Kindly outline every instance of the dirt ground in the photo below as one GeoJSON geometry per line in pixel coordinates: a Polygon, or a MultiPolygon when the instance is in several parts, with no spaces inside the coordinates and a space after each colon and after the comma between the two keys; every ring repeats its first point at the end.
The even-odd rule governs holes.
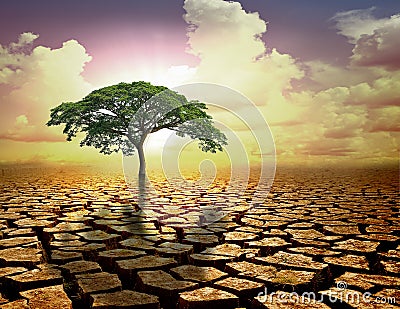
{"type": "Polygon", "coordinates": [[[278,168],[272,189],[265,193],[265,200],[250,209],[249,205],[255,186],[251,181],[247,187],[233,192],[225,191],[227,180],[219,177],[208,190],[177,192],[165,180],[152,177],[157,190],[145,212],[138,210],[136,193],[129,190],[122,175],[66,168],[7,168],[0,175],[0,308],[277,308],[400,308],[400,223],[399,170],[386,168],[318,168],[278,168]],[[216,222],[204,222],[203,210],[227,212],[216,222]],[[206,225],[200,227],[188,224],[198,215],[206,225]]]}

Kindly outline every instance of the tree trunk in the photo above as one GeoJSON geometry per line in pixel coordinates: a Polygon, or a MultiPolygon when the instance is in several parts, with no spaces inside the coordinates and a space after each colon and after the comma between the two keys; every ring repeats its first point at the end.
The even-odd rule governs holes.
{"type": "Polygon", "coordinates": [[[143,145],[140,145],[137,147],[139,159],[140,166],[139,164],[139,179],[142,175],[143,176],[145,177],[146,173],[146,165],[145,158],[144,154],[143,145]]]}
{"type": "Polygon", "coordinates": [[[146,165],[143,147],[143,145],[142,144],[137,147],[139,159],[139,171],[138,175],[139,185],[139,206],[142,210],[145,206],[146,194],[146,165]]]}

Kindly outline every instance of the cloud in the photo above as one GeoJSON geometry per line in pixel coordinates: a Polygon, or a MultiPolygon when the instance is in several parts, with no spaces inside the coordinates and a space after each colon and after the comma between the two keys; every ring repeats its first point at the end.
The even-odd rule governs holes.
{"type": "Polygon", "coordinates": [[[31,32],[27,32],[20,34],[20,35],[17,42],[12,42],[9,46],[9,51],[15,53],[19,53],[23,52],[28,49],[39,36],[40,35],[35,34],[31,32]]]}
{"type": "Polygon", "coordinates": [[[376,29],[381,25],[382,21],[386,21],[387,19],[378,20],[373,17],[372,13],[375,9],[375,7],[371,7],[373,8],[345,11],[336,14],[330,19],[335,22],[338,33],[348,38],[349,42],[355,44],[359,38],[363,35],[372,35],[375,29],[376,29]]]}
{"type": "Polygon", "coordinates": [[[293,105],[301,106],[301,111],[295,120],[301,123],[294,127],[286,126],[277,130],[282,143],[281,147],[286,145],[286,154],[293,156],[322,156],[341,157],[362,160],[393,160],[398,159],[400,129],[398,122],[400,115],[400,76],[399,67],[400,59],[398,55],[400,31],[399,26],[399,15],[378,19],[372,16],[373,9],[337,13],[333,19],[336,23],[338,33],[347,37],[349,42],[354,45],[353,52],[347,66],[339,66],[319,61],[310,61],[305,64],[307,77],[310,82],[302,85],[303,91],[291,92],[288,99],[293,105]],[[290,145],[291,141],[296,141],[296,145],[290,145]]]}
{"type": "Polygon", "coordinates": [[[0,43],[0,83],[4,83],[7,79],[6,77],[15,72],[19,67],[20,61],[23,60],[25,53],[31,49],[33,43],[39,36],[30,32],[20,34],[17,42],[13,42],[6,46],[2,46],[0,43]]]}
{"type": "Polygon", "coordinates": [[[167,77],[164,83],[167,86],[172,86],[180,85],[185,83],[185,81],[192,79],[195,75],[197,70],[198,69],[194,67],[190,67],[187,65],[176,65],[178,66],[173,66],[169,67],[167,73],[167,77]]]}
{"type": "Polygon", "coordinates": [[[400,69],[400,15],[394,15],[389,20],[382,22],[382,25],[374,30],[373,34],[370,35],[366,34],[361,36],[357,41],[356,45],[353,50],[354,55],[352,57],[353,63],[362,66],[381,66],[390,70],[400,69]]]}
{"type": "Polygon", "coordinates": [[[360,66],[381,66],[390,70],[395,70],[400,68],[400,37],[400,14],[393,15],[389,18],[376,19],[372,14],[374,8],[364,10],[355,10],[336,14],[333,18],[339,33],[347,37],[350,43],[354,44],[353,55],[351,58],[353,64],[360,66]]]}
{"type": "Polygon", "coordinates": [[[390,113],[383,110],[390,109],[395,116],[400,96],[400,77],[396,71],[388,69],[396,59],[388,57],[396,44],[396,39],[392,39],[390,44],[385,43],[374,49],[366,50],[364,40],[368,37],[385,41],[396,31],[397,17],[377,19],[372,16],[373,8],[366,10],[358,10],[338,13],[332,19],[336,24],[339,34],[346,36],[354,48],[348,66],[340,66],[318,61],[310,61],[305,63],[266,45],[259,38],[267,32],[267,22],[263,21],[258,14],[246,12],[239,3],[216,0],[186,0],[184,6],[186,13],[184,17],[188,24],[188,51],[199,58],[199,63],[189,81],[213,82],[229,86],[243,93],[255,102],[271,126],[279,156],[285,160],[301,161],[320,157],[345,158],[351,159],[375,156],[378,152],[383,157],[396,157],[395,146],[387,146],[377,143],[381,149],[373,149],[370,145],[372,139],[375,143],[378,136],[386,140],[398,131],[393,119],[389,121],[390,113]],[[378,60],[381,55],[382,62],[361,63],[368,58],[378,60]],[[302,87],[297,88],[291,87],[294,81],[302,87]],[[384,63],[383,58],[389,60],[384,63]]]}
{"type": "Polygon", "coordinates": [[[348,112],[343,112],[335,115],[337,116],[333,118],[333,123],[326,125],[327,129],[324,133],[324,137],[338,139],[351,137],[356,136],[360,134],[362,129],[361,128],[365,121],[364,115],[358,115],[352,111],[352,112],[346,111],[348,112]]]}
{"type": "Polygon", "coordinates": [[[370,108],[379,108],[389,106],[399,106],[400,98],[400,72],[391,74],[387,74],[377,79],[371,83],[360,83],[356,85],[349,87],[349,96],[346,100],[346,104],[355,105],[365,105],[370,108]]]}
{"type": "Polygon", "coordinates": [[[91,60],[84,47],[75,40],[71,40],[63,43],[62,47],[54,49],[43,46],[32,47],[38,35],[29,32],[20,35],[17,42],[11,43],[7,46],[0,46],[0,85],[4,86],[0,92],[1,105],[2,111],[0,129],[0,138],[23,141],[60,141],[62,132],[44,126],[49,117],[49,109],[65,101],[73,101],[81,98],[91,89],[90,85],[82,76],[85,64],[91,60]]]}
{"type": "Polygon", "coordinates": [[[382,77],[382,69],[371,67],[347,66],[340,66],[318,60],[305,62],[304,65],[307,71],[306,75],[309,82],[302,83],[302,88],[316,91],[320,91],[337,87],[346,87],[363,83],[373,83],[378,78],[382,77]]]}
{"type": "Polygon", "coordinates": [[[396,132],[400,133],[400,108],[393,106],[389,106],[379,109],[374,109],[369,111],[368,116],[371,121],[367,125],[366,123],[365,129],[370,132],[396,132]]]}
{"type": "Polygon", "coordinates": [[[339,158],[350,160],[380,160],[394,161],[398,157],[400,132],[398,121],[400,114],[400,106],[392,105],[391,94],[392,90],[386,82],[377,80],[372,86],[365,83],[361,83],[354,86],[330,88],[315,92],[310,90],[301,92],[291,93],[289,100],[294,105],[301,106],[301,111],[293,122],[284,123],[279,127],[273,127],[274,137],[277,144],[278,153],[283,161],[297,159],[303,161],[321,162],[322,158],[339,158]]]}
{"type": "Polygon", "coordinates": [[[185,21],[190,25],[189,40],[190,52],[201,57],[202,61],[211,61],[217,59],[222,53],[227,63],[234,59],[236,63],[245,63],[258,57],[265,53],[265,47],[259,36],[266,31],[266,23],[259,17],[258,13],[248,13],[243,10],[240,3],[236,2],[228,2],[217,0],[186,0],[184,4],[184,8],[187,12],[184,16],[185,21]],[[224,43],[221,44],[222,37],[224,43]]]}
{"type": "Polygon", "coordinates": [[[295,126],[303,124],[303,122],[296,120],[290,120],[286,121],[274,122],[270,123],[271,126],[283,126],[281,127],[290,126],[295,126]]]}
{"type": "Polygon", "coordinates": [[[186,0],[184,4],[185,13],[184,18],[189,25],[188,32],[188,52],[198,56],[200,60],[195,76],[192,81],[212,82],[226,85],[242,92],[249,97],[258,105],[274,104],[283,101],[283,92],[291,87],[291,82],[295,79],[301,79],[305,74],[294,58],[287,54],[283,54],[275,49],[268,50],[261,38],[267,29],[267,23],[256,13],[250,13],[245,11],[238,2],[230,2],[218,0],[186,0]]]}
{"type": "Polygon", "coordinates": [[[28,119],[26,115],[18,115],[15,119],[13,126],[8,129],[1,132],[0,135],[0,139],[15,141],[32,142],[58,142],[63,141],[66,139],[60,134],[59,130],[55,130],[54,128],[43,128],[44,124],[34,125],[30,124],[28,119]]]}
{"type": "MultiPolygon", "coordinates": [[[[185,13],[184,18],[188,24],[188,37],[187,52],[199,57],[197,66],[183,64],[170,66],[169,70],[155,75],[167,86],[195,81],[222,84],[241,92],[255,103],[271,127],[280,160],[297,163],[349,160],[398,160],[400,131],[399,122],[400,79],[398,51],[399,47],[399,15],[380,19],[373,17],[373,9],[341,12],[332,17],[340,35],[346,36],[350,44],[354,45],[352,56],[348,60],[348,65],[336,65],[319,61],[303,62],[268,45],[267,23],[257,13],[245,12],[240,3],[218,0],[185,0],[184,5],[185,13]],[[267,39],[265,44],[261,39],[261,35],[267,39]],[[301,87],[292,87],[294,81],[301,87]]],[[[45,154],[51,160],[60,161],[72,155],[76,161],[96,158],[97,150],[88,148],[81,152],[76,151],[79,147],[77,141],[54,143],[64,140],[60,128],[48,128],[44,126],[49,116],[49,109],[64,101],[76,101],[94,89],[82,76],[85,66],[91,59],[83,45],[73,39],[64,43],[60,48],[52,49],[45,46],[34,46],[38,35],[27,32],[7,46],[0,46],[0,103],[2,110],[0,126],[0,145],[7,159],[13,159],[17,150],[23,156],[30,151],[35,154],[45,154]],[[35,143],[47,141],[52,143],[35,143]]],[[[231,128],[247,141],[242,124],[215,112],[215,119],[227,122],[231,128]]],[[[129,72],[127,79],[149,79],[136,70],[133,75],[129,72]]],[[[105,78],[110,84],[121,80],[121,74],[109,75],[105,78]]],[[[246,144],[254,155],[259,155],[257,150],[246,144]]]]}

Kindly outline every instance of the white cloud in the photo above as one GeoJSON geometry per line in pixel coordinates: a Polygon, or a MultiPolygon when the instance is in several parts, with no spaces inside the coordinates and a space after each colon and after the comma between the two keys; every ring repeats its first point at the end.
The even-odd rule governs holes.
{"type": "Polygon", "coordinates": [[[339,33],[347,37],[350,43],[354,44],[352,60],[353,64],[360,66],[381,66],[388,69],[393,70],[400,68],[400,13],[387,18],[375,18],[372,14],[373,8],[365,10],[355,10],[336,14],[333,18],[339,33]]]}
{"type": "Polygon", "coordinates": [[[209,82],[216,83],[228,86],[243,93],[254,101],[257,105],[262,106],[268,105],[270,118],[276,121],[285,121],[293,112],[289,111],[283,112],[286,103],[284,92],[291,87],[291,81],[304,77],[304,72],[293,57],[287,54],[283,54],[273,48],[270,53],[260,38],[267,29],[267,23],[256,13],[250,13],[245,11],[238,2],[230,2],[218,0],[186,0],[184,6],[186,13],[184,17],[189,25],[188,42],[189,46],[188,51],[198,56],[200,60],[196,73],[190,81],[209,82]]]}
{"type": "Polygon", "coordinates": [[[373,109],[368,111],[368,117],[371,121],[366,124],[366,130],[370,132],[387,132],[396,133],[398,138],[400,135],[400,108],[393,106],[389,106],[379,109],[373,109]]]}
{"type": "Polygon", "coordinates": [[[86,63],[91,60],[84,47],[75,40],[64,42],[61,48],[53,49],[42,46],[33,47],[33,42],[39,36],[31,33],[20,34],[18,41],[7,46],[0,46],[0,84],[7,86],[0,94],[2,109],[2,121],[0,127],[0,134],[1,138],[26,141],[57,140],[62,139],[60,131],[45,127],[45,123],[49,118],[49,109],[63,102],[78,100],[88,93],[91,87],[83,78],[81,74],[86,63]]]}
{"type": "Polygon", "coordinates": [[[372,83],[383,74],[387,73],[380,68],[352,66],[339,66],[317,60],[304,62],[307,72],[306,76],[310,79],[311,83],[307,84],[307,88],[315,91],[319,91],[331,88],[340,87],[347,87],[352,85],[356,85],[360,83],[372,83]]]}
{"type": "MultiPolygon", "coordinates": [[[[379,150],[370,148],[371,139],[376,140],[376,135],[385,138],[396,133],[397,128],[391,121],[387,126],[377,125],[381,120],[390,117],[389,113],[378,111],[382,108],[393,106],[399,96],[398,87],[399,76],[378,66],[362,66],[357,53],[364,45],[362,40],[369,36],[378,36],[384,40],[392,34],[397,17],[377,19],[372,16],[373,9],[338,13],[333,19],[336,23],[339,33],[346,36],[351,43],[355,44],[352,64],[347,67],[336,66],[318,61],[301,63],[288,54],[283,54],[273,48],[268,49],[259,38],[267,29],[267,23],[256,14],[246,12],[239,3],[216,0],[186,0],[184,7],[186,11],[184,18],[189,24],[189,52],[198,56],[200,61],[196,71],[190,81],[213,82],[229,86],[242,92],[254,101],[271,125],[279,155],[288,159],[301,160],[308,157],[342,157],[355,158],[370,157],[383,152],[389,157],[395,156],[393,145],[379,150]],[[303,91],[296,91],[290,86],[293,80],[302,78],[306,75],[309,80],[301,80],[303,91]],[[371,135],[373,130],[379,131],[371,135]],[[390,30],[387,34],[383,29],[390,30]]],[[[363,60],[367,55],[378,57],[379,49],[367,51],[362,49],[363,60]]],[[[392,50],[396,41],[393,37],[391,45],[385,44],[378,46],[382,50],[392,50]]]]}
{"type": "Polygon", "coordinates": [[[400,69],[400,15],[394,15],[389,20],[385,20],[381,25],[374,30],[373,34],[369,35],[362,35],[357,41],[356,45],[353,50],[354,55],[352,56],[353,63],[362,66],[382,66],[390,70],[400,69]]]}
{"type": "Polygon", "coordinates": [[[190,67],[187,65],[180,65],[176,66],[173,66],[169,67],[167,72],[165,76],[167,77],[162,80],[157,83],[165,85],[169,87],[177,86],[183,84],[187,81],[192,79],[195,75],[197,71],[197,67],[190,67]]]}
{"type": "Polygon", "coordinates": [[[16,125],[24,125],[28,124],[28,120],[26,116],[27,115],[18,115],[20,116],[16,117],[16,122],[15,120],[16,125]]]}
{"type": "Polygon", "coordinates": [[[353,86],[349,87],[350,95],[346,103],[353,105],[364,105],[370,109],[379,108],[389,106],[397,106],[399,109],[400,91],[400,71],[395,73],[389,73],[384,75],[369,83],[364,82],[353,86]]]}
{"type": "Polygon", "coordinates": [[[219,0],[185,0],[184,7],[187,13],[183,16],[185,20],[190,26],[189,38],[190,52],[201,57],[202,62],[207,61],[223,60],[225,62],[229,62],[233,59],[236,64],[244,62],[246,63],[265,53],[265,47],[259,36],[266,31],[266,23],[259,17],[258,13],[248,13],[243,10],[240,3],[236,2],[227,2],[219,0]],[[223,54],[223,59],[219,58],[223,54]]]}
{"type": "MultiPolygon", "coordinates": [[[[337,13],[334,17],[339,33],[347,37],[350,43],[354,45],[353,54],[347,67],[340,67],[318,61],[302,63],[288,54],[284,54],[273,48],[268,48],[260,38],[267,30],[267,23],[256,13],[246,12],[239,3],[219,0],[186,0],[184,4],[185,18],[189,25],[188,38],[188,51],[199,58],[199,63],[195,68],[185,65],[173,66],[166,72],[159,73],[161,84],[170,86],[187,82],[206,82],[226,85],[243,93],[255,102],[272,127],[278,153],[283,158],[297,163],[305,159],[345,157],[352,158],[398,158],[399,122],[400,110],[398,103],[400,98],[399,47],[399,15],[377,19],[372,15],[373,9],[337,13]],[[307,72],[307,80],[302,80],[302,91],[293,89],[291,84],[294,80],[303,78],[307,72]]],[[[20,36],[17,42],[6,46],[0,46],[0,83],[9,87],[9,91],[0,94],[4,121],[0,125],[0,138],[27,141],[63,139],[58,128],[47,128],[43,125],[48,118],[50,108],[64,101],[76,101],[93,89],[82,77],[84,66],[91,58],[82,45],[73,40],[64,43],[61,48],[53,49],[42,46],[32,48],[37,35],[29,33],[20,36]]],[[[139,74],[135,79],[146,79],[139,74]]]]}
{"type": "Polygon", "coordinates": [[[12,42],[9,46],[9,51],[14,53],[18,52],[22,52],[31,46],[31,44],[40,36],[31,32],[26,32],[21,34],[20,35],[17,42],[12,42]]]}
{"type": "Polygon", "coordinates": [[[373,17],[372,13],[375,9],[374,7],[367,9],[363,9],[340,12],[334,15],[331,20],[336,21],[336,26],[338,33],[348,38],[349,41],[354,44],[363,35],[372,35],[375,29],[379,27],[382,23],[388,19],[377,20],[377,19],[373,17]]]}

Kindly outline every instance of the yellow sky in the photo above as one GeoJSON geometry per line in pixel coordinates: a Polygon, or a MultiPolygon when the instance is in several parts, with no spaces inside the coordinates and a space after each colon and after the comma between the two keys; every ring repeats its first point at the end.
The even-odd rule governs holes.
{"type": "MultiPolygon", "coordinates": [[[[278,163],[302,164],[399,164],[400,110],[400,73],[398,63],[391,60],[398,49],[390,38],[400,37],[399,16],[383,18],[357,19],[356,14],[337,16],[338,32],[347,38],[354,50],[345,65],[335,65],[318,60],[312,61],[302,61],[265,45],[258,37],[267,30],[265,21],[256,14],[247,13],[238,5],[218,0],[202,1],[187,0],[184,7],[186,14],[183,18],[196,29],[189,31],[188,52],[197,56],[199,60],[198,66],[172,65],[168,70],[151,67],[156,74],[148,74],[144,71],[122,71],[102,76],[102,84],[95,84],[83,78],[85,66],[94,57],[85,48],[85,43],[72,40],[65,42],[60,48],[52,49],[45,46],[38,46],[25,52],[38,37],[30,33],[23,34],[13,46],[0,46],[0,97],[2,104],[0,131],[0,163],[31,162],[76,163],[121,166],[121,153],[105,158],[94,149],[79,147],[79,141],[66,142],[61,128],[48,128],[43,124],[49,119],[49,109],[63,102],[78,100],[96,88],[118,82],[143,80],[172,87],[187,83],[202,82],[219,84],[228,87],[253,102],[270,127],[274,139],[278,163]],[[365,38],[369,38],[372,43],[381,43],[374,48],[365,44],[365,38]],[[17,46],[24,52],[15,52],[17,46]]],[[[251,138],[255,131],[261,137],[267,127],[259,127],[257,121],[251,118],[255,110],[243,108],[238,102],[227,112],[209,110],[215,119],[237,134],[251,162],[260,160],[257,141],[251,138]],[[244,115],[250,115],[246,128],[241,120],[235,118],[232,111],[238,111],[244,115]]],[[[213,159],[219,164],[226,164],[233,151],[213,156],[203,154],[191,143],[181,153],[181,165],[196,165],[206,158],[213,159]]],[[[148,141],[147,154],[149,162],[159,162],[159,154],[165,146],[165,139],[170,136],[168,132],[162,132],[148,141]]]]}

